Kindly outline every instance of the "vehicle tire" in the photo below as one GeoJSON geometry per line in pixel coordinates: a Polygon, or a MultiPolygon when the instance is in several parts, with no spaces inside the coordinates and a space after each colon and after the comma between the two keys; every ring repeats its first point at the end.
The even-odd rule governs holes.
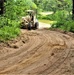
{"type": "Polygon", "coordinates": [[[39,25],[39,23],[37,21],[35,24],[35,29],[38,29],[39,25]]]}
{"type": "Polygon", "coordinates": [[[31,23],[29,23],[28,26],[28,30],[31,30],[31,23]]]}

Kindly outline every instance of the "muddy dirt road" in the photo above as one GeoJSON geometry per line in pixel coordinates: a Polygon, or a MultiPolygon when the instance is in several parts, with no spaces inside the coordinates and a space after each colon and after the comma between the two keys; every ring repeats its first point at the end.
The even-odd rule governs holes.
{"type": "Polygon", "coordinates": [[[24,74],[22,75],[74,75],[74,38],[71,36],[67,34],[61,33],[56,31],[52,31],[44,29],[41,29],[37,30],[32,30],[30,31],[26,30],[22,30],[22,37],[17,40],[18,41],[11,43],[13,42],[8,43],[8,45],[3,46],[5,47],[0,46],[0,75],[4,74],[11,75],[11,74],[14,75],[20,74],[20,75],[24,74]],[[12,45],[17,44],[14,46],[12,45]],[[21,40],[22,39],[24,40],[21,40]]]}

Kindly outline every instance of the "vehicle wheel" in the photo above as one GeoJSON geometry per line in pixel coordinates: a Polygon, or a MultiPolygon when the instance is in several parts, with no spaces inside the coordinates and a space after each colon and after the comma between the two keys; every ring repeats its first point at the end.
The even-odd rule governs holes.
{"type": "Polygon", "coordinates": [[[31,23],[29,23],[28,26],[28,30],[31,30],[31,23]]]}
{"type": "Polygon", "coordinates": [[[38,29],[39,25],[39,23],[37,21],[35,24],[35,29],[38,29]]]}

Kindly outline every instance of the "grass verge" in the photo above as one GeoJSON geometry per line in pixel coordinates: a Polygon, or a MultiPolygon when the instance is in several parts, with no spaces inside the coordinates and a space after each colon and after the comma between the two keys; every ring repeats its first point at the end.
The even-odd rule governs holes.
{"type": "Polygon", "coordinates": [[[48,23],[46,24],[51,24],[51,25],[57,21],[46,20],[44,19],[39,19],[39,22],[48,23]]]}

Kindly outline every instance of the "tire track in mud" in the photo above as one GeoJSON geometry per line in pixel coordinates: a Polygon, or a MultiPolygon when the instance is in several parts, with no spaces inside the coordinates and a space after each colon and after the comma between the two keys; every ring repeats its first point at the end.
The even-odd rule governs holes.
{"type": "MultiPolygon", "coordinates": [[[[25,53],[25,51],[24,51],[24,54],[23,54],[23,50],[18,50],[18,53],[15,52],[15,53],[11,54],[6,57],[4,57],[0,59],[1,61],[5,59],[7,61],[6,59],[9,59],[9,58],[16,57],[17,55],[19,55],[19,53],[20,53],[20,55],[24,55],[22,57],[27,56],[27,57],[24,58],[27,58],[28,60],[29,56],[28,56],[28,53],[29,55],[34,54],[37,51],[38,48],[40,48],[41,46],[43,46],[46,40],[45,39],[42,39],[43,38],[38,36],[37,38],[35,36],[32,37],[32,39],[31,39],[31,36],[30,36],[31,41],[30,42],[29,45],[30,45],[30,47],[26,47],[27,48],[27,53],[25,53]],[[35,48],[36,42],[38,45],[35,48]],[[30,49],[32,47],[32,44],[34,48],[33,48],[33,50],[32,49],[30,49]],[[37,43],[38,42],[38,39],[39,39],[39,43],[37,43]],[[34,37],[36,38],[34,39],[34,37]],[[16,54],[15,56],[14,54],[16,54]],[[37,42],[36,39],[37,39],[37,42]],[[39,39],[39,38],[41,38],[39,39]],[[42,41],[40,42],[40,41],[42,41]],[[28,49],[28,48],[30,48],[28,49]],[[8,58],[8,57],[10,57],[8,58]],[[40,40],[41,39],[41,40],[40,40]],[[35,40],[35,41],[34,41],[35,40]],[[20,52],[21,51],[21,52],[20,52]]],[[[18,63],[21,62],[20,60],[18,63]]],[[[25,47],[24,50],[26,50],[25,47]]],[[[17,56],[20,57],[20,56],[17,56]]],[[[5,65],[4,66],[5,67],[5,65]]],[[[8,68],[6,67],[6,68],[8,68]]],[[[42,36],[42,35],[41,35],[42,36]]],[[[11,60],[12,60],[12,59],[11,60]]],[[[16,59],[17,60],[17,59],[16,59]]],[[[17,61],[16,61],[17,62],[17,61]]],[[[9,63],[8,63],[9,64],[9,63]]],[[[7,64],[6,64],[7,65],[7,64]]],[[[9,67],[10,67],[10,66],[9,67]]],[[[1,69],[2,69],[2,68],[1,69]]]]}
{"type": "MultiPolygon", "coordinates": [[[[51,74],[54,70],[55,72],[55,68],[56,69],[66,60],[68,56],[70,51],[69,51],[67,55],[65,56],[67,57],[58,57],[60,58],[56,60],[53,64],[43,71],[38,74],[51,74]]],[[[49,64],[48,63],[48,65],[49,65],[49,64]]]]}
{"type": "MultiPolygon", "coordinates": [[[[14,52],[2,57],[0,57],[0,64],[3,64],[1,65],[0,66],[0,74],[31,74],[40,75],[38,74],[46,75],[51,74],[55,75],[55,69],[58,69],[58,66],[60,71],[60,67],[59,66],[67,59],[70,52],[70,49],[72,45],[72,42],[70,42],[74,39],[73,38],[69,36],[62,33],[53,31],[45,30],[37,30],[35,31],[27,31],[26,35],[30,38],[29,39],[28,43],[27,43],[22,47],[18,49],[16,50],[18,51],[14,51],[14,52]]],[[[23,31],[24,33],[26,32],[24,31],[23,31]]],[[[58,75],[58,72],[57,73],[58,75]]]]}
{"type": "MultiPolygon", "coordinates": [[[[43,74],[45,75],[48,74],[48,72],[50,73],[55,70],[56,67],[58,67],[58,65],[61,65],[63,63],[63,61],[65,61],[66,58],[66,59],[69,52],[69,50],[67,52],[65,57],[61,57],[56,61],[53,64],[51,64],[51,66],[48,67],[46,67],[46,69],[45,70],[43,69],[43,71],[41,72],[41,69],[44,68],[44,65],[41,66],[40,67],[38,67],[38,72],[36,67],[36,70],[34,70],[34,72],[32,73],[37,74],[38,73],[38,74],[42,74],[43,75],[43,74]],[[62,58],[64,58],[63,60],[62,58]],[[36,73],[35,71],[37,71],[36,73]],[[52,68],[54,68],[52,69],[52,68]],[[51,69],[49,70],[49,69],[51,69]],[[62,60],[61,59],[62,59],[62,60]],[[60,62],[60,63],[59,63],[60,62]],[[58,64],[59,63],[59,64],[58,64]],[[56,64],[57,64],[57,65],[56,64]],[[40,71],[40,72],[39,71],[40,71]],[[38,73],[39,72],[39,73],[38,73]]],[[[48,66],[49,64],[44,64],[48,66]]],[[[51,48],[52,51],[54,50],[51,48]]],[[[56,45],[55,45],[56,46],[56,45]]],[[[32,71],[31,71],[32,72],[32,71]]]]}
{"type": "MultiPolygon", "coordinates": [[[[70,53],[71,42],[64,38],[61,39],[65,40],[65,44],[67,42],[67,45],[69,43],[68,48],[64,50],[66,51],[66,53],[64,52],[65,53],[63,56],[61,56],[55,62],[53,62],[54,63],[47,68],[43,71],[38,74],[44,74],[45,75],[45,74],[51,74],[52,72],[55,71],[55,69],[57,69],[68,57],[70,53]],[[68,42],[67,41],[68,41],[68,42]]],[[[53,75],[56,73],[53,73],[53,75]]],[[[52,50],[53,50],[53,49],[52,50]]],[[[63,53],[62,54],[63,54],[63,53]]],[[[48,64],[49,65],[49,64],[48,64]]]]}

